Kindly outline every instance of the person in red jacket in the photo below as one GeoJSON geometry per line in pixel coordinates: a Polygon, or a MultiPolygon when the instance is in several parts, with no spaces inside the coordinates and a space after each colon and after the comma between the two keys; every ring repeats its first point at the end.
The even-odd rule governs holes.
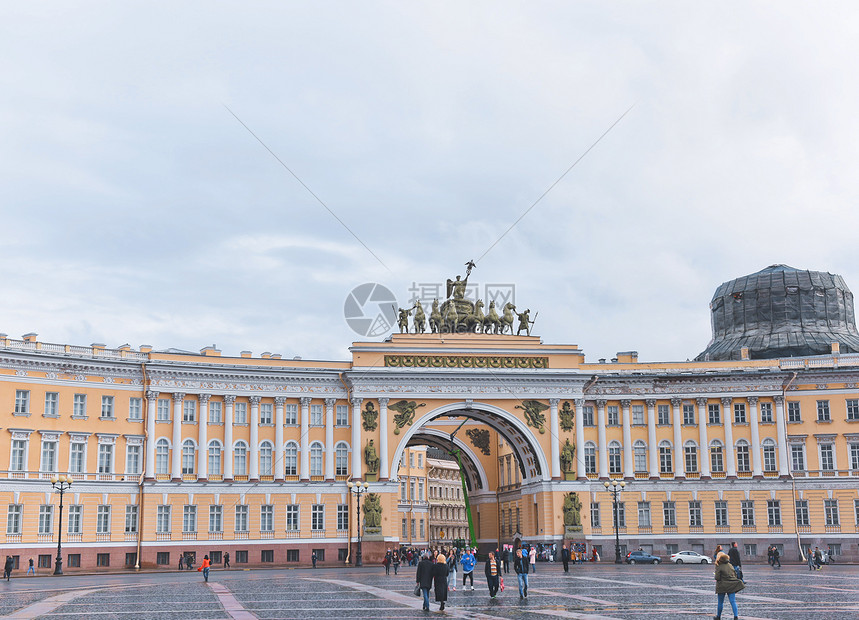
{"type": "Polygon", "coordinates": [[[204,578],[205,582],[208,582],[209,575],[211,563],[208,555],[205,555],[203,561],[201,565],[198,569],[198,571],[202,571],[204,578]]]}

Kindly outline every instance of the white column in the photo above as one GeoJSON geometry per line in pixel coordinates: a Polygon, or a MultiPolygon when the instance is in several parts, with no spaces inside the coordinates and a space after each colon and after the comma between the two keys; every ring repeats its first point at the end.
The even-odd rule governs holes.
{"type": "Polygon", "coordinates": [[[248,453],[249,463],[249,481],[259,481],[259,404],[262,397],[256,396],[250,396],[249,399],[251,407],[250,430],[250,444],[248,453]]]}
{"type": "Polygon", "coordinates": [[[277,481],[284,481],[284,409],[286,397],[275,397],[275,454],[273,458],[274,478],[277,481]]]}
{"type": "Polygon", "coordinates": [[[197,475],[198,479],[206,480],[208,476],[207,469],[207,447],[208,439],[207,435],[208,415],[208,405],[211,395],[209,394],[199,394],[199,401],[198,438],[198,460],[197,475]]]}
{"type": "Polygon", "coordinates": [[[708,431],[707,427],[708,415],[707,406],[708,402],[706,398],[698,398],[696,400],[699,431],[700,455],[700,461],[701,477],[710,477],[710,464],[708,440],[708,431]]]}
{"type": "Polygon", "coordinates": [[[633,450],[631,437],[630,400],[622,400],[621,402],[622,412],[621,410],[622,420],[623,446],[623,456],[624,478],[634,478],[633,450]]]}
{"type": "Polygon", "coordinates": [[[576,452],[577,462],[576,469],[577,479],[581,479],[586,477],[584,469],[584,437],[583,416],[585,403],[585,399],[575,399],[575,430],[576,452]]]}
{"type": "Polygon", "coordinates": [[[558,480],[561,476],[560,459],[560,451],[559,434],[560,434],[558,409],[559,399],[555,398],[549,399],[550,407],[550,432],[551,462],[550,466],[552,479],[558,480]]]}
{"type": "Polygon", "coordinates": [[[671,399],[672,409],[672,413],[673,435],[675,447],[675,477],[685,477],[685,455],[682,437],[682,420],[681,413],[682,399],[676,397],[671,399]]]}
{"type": "Polygon", "coordinates": [[[731,477],[736,477],[736,465],[734,449],[733,432],[732,426],[733,420],[732,399],[727,397],[721,399],[723,418],[725,441],[726,476],[731,477]]]}
{"type": "Polygon", "coordinates": [[[658,448],[656,438],[656,400],[652,399],[646,399],[647,413],[648,437],[648,442],[649,478],[659,478],[658,448]]]}
{"type": "Polygon", "coordinates": [[[334,432],[334,420],[336,399],[332,398],[326,398],[325,404],[325,480],[335,480],[335,455],[334,432]]]}
{"type": "Polygon", "coordinates": [[[596,401],[597,411],[598,439],[598,466],[600,478],[608,478],[608,459],[606,435],[606,425],[605,412],[606,400],[601,399],[596,401]]]}
{"type": "Polygon", "coordinates": [[[172,457],[171,476],[173,480],[182,480],[181,460],[182,454],[182,411],[185,394],[181,393],[173,393],[174,403],[172,437],[172,457]]]}
{"type": "Polygon", "coordinates": [[[390,476],[390,472],[388,448],[388,412],[387,407],[389,402],[389,398],[378,398],[380,410],[379,416],[380,426],[380,446],[379,450],[380,466],[380,471],[379,476],[380,480],[387,480],[390,476]]]}
{"type": "Polygon", "coordinates": [[[788,457],[788,448],[786,442],[786,427],[784,403],[784,397],[781,395],[775,395],[774,399],[776,407],[776,421],[778,449],[779,467],[779,476],[789,476],[788,457]]]}
{"type": "Polygon", "coordinates": [[[155,434],[157,410],[157,400],[159,393],[155,391],[146,391],[147,407],[147,433],[145,478],[150,479],[155,479],[155,445],[156,439],[155,434]]]}
{"type": "Polygon", "coordinates": [[[310,480],[309,467],[310,460],[309,449],[309,413],[311,398],[303,396],[300,400],[301,409],[300,428],[300,467],[299,472],[300,476],[300,480],[310,480]]]}
{"type": "Polygon", "coordinates": [[[747,397],[749,405],[749,411],[751,431],[751,445],[753,476],[758,477],[762,477],[761,451],[759,431],[758,410],[758,402],[759,398],[756,395],[747,397]]]}
{"type": "Polygon", "coordinates": [[[353,398],[351,402],[352,408],[351,433],[352,463],[351,479],[360,480],[362,476],[362,461],[361,456],[362,452],[361,441],[361,418],[360,411],[363,400],[362,398],[353,398]]]}
{"type": "Polygon", "coordinates": [[[235,395],[224,395],[225,406],[224,419],[224,434],[225,440],[223,460],[224,480],[233,480],[233,466],[234,462],[233,445],[233,428],[235,395]]]}

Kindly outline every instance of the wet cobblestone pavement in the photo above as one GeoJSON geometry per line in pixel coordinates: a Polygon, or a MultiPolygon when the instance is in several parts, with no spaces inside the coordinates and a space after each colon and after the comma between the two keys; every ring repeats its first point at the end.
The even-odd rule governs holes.
{"type": "MultiPolygon", "coordinates": [[[[403,569],[398,576],[386,576],[381,566],[358,569],[294,569],[213,571],[207,585],[199,573],[178,572],[25,578],[0,583],[0,615],[12,618],[115,619],[229,619],[233,620],[335,618],[342,619],[449,617],[481,620],[539,618],[620,619],[689,618],[712,618],[715,611],[714,583],[710,566],[616,566],[612,564],[573,566],[565,576],[559,565],[543,565],[530,578],[529,598],[520,601],[514,573],[505,574],[505,591],[495,600],[490,599],[481,573],[476,571],[475,590],[451,592],[445,613],[440,614],[434,600],[429,614],[421,610],[422,600],[413,596],[414,568],[403,569]]],[[[737,596],[741,618],[827,620],[859,617],[859,567],[836,565],[811,574],[804,566],[786,566],[778,572],[766,566],[745,566],[747,588],[737,596]]]]}

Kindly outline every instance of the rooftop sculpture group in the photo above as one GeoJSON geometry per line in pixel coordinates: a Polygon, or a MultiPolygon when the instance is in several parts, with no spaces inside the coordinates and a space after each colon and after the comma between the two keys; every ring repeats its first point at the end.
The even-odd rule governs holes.
{"type": "MultiPolygon", "coordinates": [[[[475,265],[474,261],[468,261],[465,279],[458,274],[454,280],[447,279],[447,299],[440,304],[438,298],[433,301],[428,323],[430,333],[454,333],[513,334],[513,323],[518,318],[517,336],[524,332],[530,336],[531,327],[535,321],[530,318],[530,308],[520,313],[512,302],[504,304],[500,314],[494,300],[490,302],[488,310],[484,311],[485,305],[483,299],[478,299],[474,304],[465,298],[468,279],[475,265]]],[[[398,326],[401,333],[410,333],[409,320],[411,317],[413,333],[425,333],[427,326],[427,315],[421,303],[418,299],[411,308],[398,308],[398,326]]]]}

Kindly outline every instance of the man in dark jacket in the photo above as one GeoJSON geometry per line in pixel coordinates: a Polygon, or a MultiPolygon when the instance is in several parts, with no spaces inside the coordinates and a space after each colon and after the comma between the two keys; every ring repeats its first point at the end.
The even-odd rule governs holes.
{"type": "Polygon", "coordinates": [[[743,575],[741,567],[741,561],[737,542],[732,542],[731,547],[728,553],[731,565],[733,566],[737,577],[744,583],[743,575]]]}
{"type": "Polygon", "coordinates": [[[485,574],[489,590],[490,597],[494,599],[498,592],[500,585],[501,572],[500,561],[496,559],[496,555],[490,551],[485,566],[485,574]]]}
{"type": "Polygon", "coordinates": [[[570,550],[566,544],[562,547],[561,555],[563,566],[564,573],[568,573],[569,568],[570,554],[570,550]]]}
{"type": "Polygon", "coordinates": [[[515,550],[514,555],[514,569],[517,575],[520,599],[527,598],[528,584],[528,574],[530,569],[528,551],[523,548],[515,550]]]}
{"type": "Polygon", "coordinates": [[[424,598],[423,610],[429,611],[429,592],[433,585],[433,563],[425,553],[418,565],[416,573],[416,583],[418,583],[424,598]]]}

